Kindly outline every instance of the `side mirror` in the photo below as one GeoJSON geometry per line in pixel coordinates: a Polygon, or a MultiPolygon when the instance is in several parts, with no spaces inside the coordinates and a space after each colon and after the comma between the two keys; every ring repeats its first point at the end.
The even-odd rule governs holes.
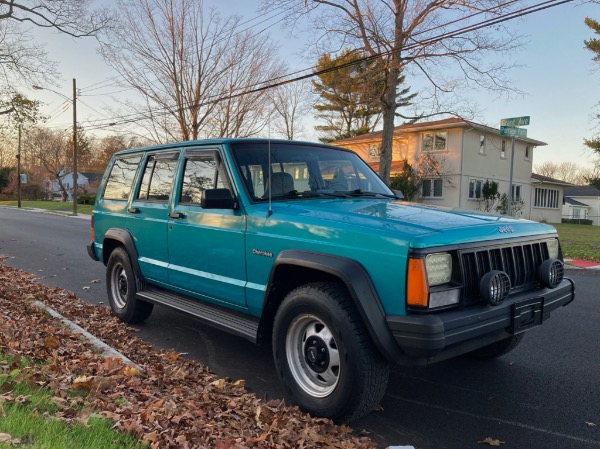
{"type": "Polygon", "coordinates": [[[218,188],[216,189],[206,189],[201,192],[201,207],[205,209],[235,209],[235,201],[230,190],[223,188],[218,188]]]}
{"type": "Polygon", "coordinates": [[[392,190],[395,195],[400,199],[404,199],[404,197],[403,193],[399,190],[392,190]]]}

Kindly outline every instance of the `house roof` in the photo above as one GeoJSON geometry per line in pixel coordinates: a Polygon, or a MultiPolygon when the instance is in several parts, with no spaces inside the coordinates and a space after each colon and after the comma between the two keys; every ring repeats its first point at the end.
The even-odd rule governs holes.
{"type": "Polygon", "coordinates": [[[539,182],[546,183],[556,184],[566,186],[573,186],[573,184],[564,181],[549,177],[533,173],[532,172],[531,178],[539,182]]]}
{"type": "Polygon", "coordinates": [[[85,175],[89,182],[91,182],[96,181],[101,179],[103,175],[103,173],[87,172],[82,172],[80,174],[85,175]]]}
{"type": "MultiPolygon", "coordinates": [[[[394,138],[399,137],[405,134],[415,132],[430,130],[463,127],[478,129],[485,132],[499,134],[500,130],[498,129],[459,118],[449,118],[440,120],[407,124],[400,125],[394,128],[394,138]]],[[[355,143],[381,140],[382,135],[382,131],[375,132],[361,135],[345,139],[338,140],[330,143],[332,144],[355,143]]],[[[536,146],[544,146],[548,143],[528,138],[517,138],[514,139],[532,144],[536,146]]]]}
{"type": "Polygon", "coordinates": [[[590,186],[571,186],[569,187],[565,187],[564,192],[564,197],[600,197],[600,189],[590,186]]]}
{"type": "Polygon", "coordinates": [[[569,197],[564,197],[565,203],[575,206],[577,206],[590,207],[590,206],[586,204],[569,197]]]}

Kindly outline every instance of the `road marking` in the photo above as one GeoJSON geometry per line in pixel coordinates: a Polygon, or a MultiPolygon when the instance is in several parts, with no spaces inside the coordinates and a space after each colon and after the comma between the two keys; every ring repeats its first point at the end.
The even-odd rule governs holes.
{"type": "Polygon", "coordinates": [[[394,395],[386,394],[387,397],[397,400],[422,406],[439,410],[446,412],[459,414],[465,416],[501,423],[539,432],[554,436],[561,437],[570,440],[600,446],[600,441],[587,439],[549,430],[513,421],[498,418],[483,416],[468,412],[431,404],[426,402],[408,399],[394,395]]]}

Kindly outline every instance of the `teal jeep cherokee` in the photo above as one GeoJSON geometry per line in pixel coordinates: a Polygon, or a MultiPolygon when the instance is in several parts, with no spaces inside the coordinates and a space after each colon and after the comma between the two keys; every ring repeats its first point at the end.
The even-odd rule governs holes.
{"type": "Polygon", "coordinates": [[[90,257],[105,264],[108,296],[113,313],[127,324],[146,320],[157,303],[199,318],[203,322],[258,343],[271,343],[278,376],[294,400],[308,413],[340,420],[353,420],[371,411],[385,393],[390,364],[423,365],[465,354],[484,359],[499,357],[516,347],[526,331],[542,324],[555,310],[574,300],[574,282],[564,277],[562,252],[554,227],[534,222],[467,211],[450,211],[401,201],[355,153],[340,148],[310,143],[248,139],[225,139],[188,142],[122,151],[114,155],[103,178],[93,212],[90,257]]]}

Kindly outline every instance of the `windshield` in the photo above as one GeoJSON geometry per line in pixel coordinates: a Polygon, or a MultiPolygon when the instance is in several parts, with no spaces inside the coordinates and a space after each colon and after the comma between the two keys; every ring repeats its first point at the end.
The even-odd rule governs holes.
{"type": "Polygon", "coordinates": [[[270,143],[266,142],[241,142],[231,144],[233,155],[252,201],[267,201],[270,193],[272,200],[313,198],[318,197],[334,197],[343,198],[348,197],[375,196],[395,198],[394,194],[368,166],[354,153],[346,150],[307,144],[274,142],[270,143]]]}

